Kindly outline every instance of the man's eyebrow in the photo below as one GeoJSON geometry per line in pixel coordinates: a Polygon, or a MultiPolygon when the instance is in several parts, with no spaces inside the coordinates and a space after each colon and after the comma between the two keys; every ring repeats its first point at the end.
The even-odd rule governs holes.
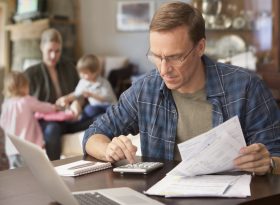
{"type": "Polygon", "coordinates": [[[155,53],[150,50],[149,53],[150,53],[155,56],[157,57],[161,57],[162,56],[155,53]]]}
{"type": "Polygon", "coordinates": [[[164,56],[168,58],[175,57],[179,57],[183,55],[183,53],[179,54],[174,54],[166,56],[164,56]]]}
{"type": "MultiPolygon", "coordinates": [[[[183,53],[176,53],[178,54],[164,55],[164,57],[168,58],[173,57],[181,57],[179,56],[183,55],[183,53]]],[[[155,56],[161,58],[162,56],[157,54],[156,54],[150,50],[150,53],[155,56]]]]}

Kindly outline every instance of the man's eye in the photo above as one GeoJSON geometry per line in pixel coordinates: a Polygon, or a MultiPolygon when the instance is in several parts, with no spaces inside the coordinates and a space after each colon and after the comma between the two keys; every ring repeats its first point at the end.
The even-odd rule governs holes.
{"type": "Polygon", "coordinates": [[[158,60],[161,60],[161,57],[156,55],[153,55],[154,58],[158,60]]]}
{"type": "Polygon", "coordinates": [[[165,57],[170,61],[176,61],[180,59],[180,56],[168,56],[170,57],[165,57]]]}

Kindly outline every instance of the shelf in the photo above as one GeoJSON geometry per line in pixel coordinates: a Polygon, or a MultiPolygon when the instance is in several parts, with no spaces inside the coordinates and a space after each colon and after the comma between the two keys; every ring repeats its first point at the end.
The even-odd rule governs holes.
{"type": "Polygon", "coordinates": [[[6,30],[11,32],[10,40],[12,41],[34,39],[40,39],[41,34],[45,29],[49,28],[51,24],[58,24],[62,25],[63,24],[67,25],[71,24],[75,25],[75,23],[76,22],[67,20],[57,19],[47,18],[49,19],[42,19],[33,21],[29,21],[21,23],[13,24],[6,26],[6,30]]]}
{"type": "MultiPolygon", "coordinates": [[[[77,60],[81,55],[82,50],[81,46],[80,25],[80,0],[73,0],[62,3],[58,5],[54,2],[50,2],[50,6],[48,8],[46,12],[50,15],[44,18],[34,19],[27,19],[21,22],[18,22],[14,24],[6,25],[4,29],[6,38],[5,55],[5,66],[6,72],[15,69],[21,69],[23,66],[23,62],[27,59],[34,59],[38,58],[41,54],[40,47],[40,41],[41,35],[43,31],[49,28],[54,28],[58,30],[61,34],[63,38],[63,46],[62,44],[64,54],[62,54],[70,59],[77,60]],[[64,6],[74,8],[68,11],[68,10],[64,12],[64,6]],[[63,5],[65,3],[68,5],[63,5]]],[[[10,13],[16,13],[16,1],[14,0],[7,1],[10,13]]]]}
{"type": "Polygon", "coordinates": [[[231,32],[229,33],[236,32],[251,32],[249,33],[253,32],[257,32],[257,30],[253,29],[237,29],[229,28],[227,29],[206,29],[206,32],[231,32]]]}
{"type": "Polygon", "coordinates": [[[10,31],[10,39],[11,41],[15,41],[24,39],[28,40],[29,39],[39,39],[42,32],[45,29],[49,26],[49,19],[42,19],[44,20],[39,20],[31,22],[28,22],[10,25],[6,26],[6,30],[9,31],[10,31]]]}
{"type": "MultiPolygon", "coordinates": [[[[239,66],[246,67],[244,68],[251,66],[256,68],[256,72],[262,75],[263,79],[271,90],[280,107],[280,43],[279,39],[280,31],[280,26],[279,22],[280,16],[280,1],[276,0],[258,0],[260,1],[250,0],[239,1],[233,0],[226,0],[210,1],[193,0],[197,8],[201,10],[204,15],[209,18],[205,20],[207,26],[210,26],[206,28],[207,43],[208,41],[206,51],[217,58],[229,59],[232,55],[244,54],[245,51],[250,51],[254,58],[250,62],[254,62],[246,65],[244,63],[239,66]],[[226,36],[235,36],[241,38],[246,47],[246,50],[242,49],[238,50],[237,43],[231,43],[227,40],[223,41],[226,36]],[[231,20],[231,25],[224,24],[217,20],[222,20],[226,23],[227,18],[223,18],[224,15],[231,20]],[[215,22],[219,25],[225,25],[223,29],[216,28],[215,22]],[[217,7],[217,2],[220,2],[221,8],[217,7]],[[233,54],[230,54],[230,50],[237,51],[233,54]],[[235,27],[236,25],[241,27],[235,27]],[[236,24],[234,25],[234,20],[236,24]]],[[[237,64],[243,60],[236,60],[231,63],[237,64]]],[[[245,60],[249,62],[249,57],[245,60]]]]}
{"type": "Polygon", "coordinates": [[[19,69],[23,69],[23,62],[27,59],[36,59],[41,55],[40,48],[40,39],[42,34],[44,30],[51,28],[55,28],[60,32],[63,37],[63,41],[62,48],[65,56],[70,59],[75,59],[80,48],[78,43],[77,36],[77,28],[76,21],[65,19],[49,18],[39,19],[40,20],[28,21],[9,25],[5,27],[9,41],[6,50],[9,56],[8,57],[9,60],[7,66],[7,70],[19,69]]]}

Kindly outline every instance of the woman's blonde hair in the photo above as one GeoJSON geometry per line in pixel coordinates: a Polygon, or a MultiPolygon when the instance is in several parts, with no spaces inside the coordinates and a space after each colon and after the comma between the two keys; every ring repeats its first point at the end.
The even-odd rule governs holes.
{"type": "Polygon", "coordinates": [[[46,29],[41,35],[41,46],[42,46],[46,43],[53,42],[58,43],[62,45],[63,42],[62,37],[59,31],[53,28],[48,28],[50,29],[46,29]]]}
{"type": "Polygon", "coordinates": [[[4,86],[3,93],[6,99],[7,98],[19,96],[24,96],[26,93],[23,92],[23,88],[24,88],[29,85],[29,82],[24,73],[16,71],[10,71],[12,72],[8,73],[4,80],[4,86]]]}

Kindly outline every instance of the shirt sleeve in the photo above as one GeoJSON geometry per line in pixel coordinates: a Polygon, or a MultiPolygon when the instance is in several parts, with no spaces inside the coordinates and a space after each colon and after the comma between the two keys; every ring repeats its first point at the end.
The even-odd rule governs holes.
{"type": "Polygon", "coordinates": [[[263,82],[259,79],[254,78],[248,90],[248,100],[246,108],[245,125],[245,133],[244,133],[247,143],[247,144],[260,143],[264,144],[267,148],[272,156],[280,156],[280,131],[279,114],[279,110],[275,100],[269,90],[263,82]]]}
{"type": "Polygon", "coordinates": [[[55,105],[52,104],[47,102],[42,102],[38,100],[34,97],[30,96],[28,96],[24,99],[28,102],[28,104],[33,112],[37,112],[46,113],[55,112],[56,110],[55,105]]]}
{"type": "Polygon", "coordinates": [[[92,135],[97,134],[103,134],[112,139],[113,137],[122,135],[135,134],[139,133],[138,119],[138,115],[137,96],[136,94],[138,89],[132,86],[121,95],[118,103],[108,108],[106,113],[93,122],[93,123],[86,131],[84,135],[83,142],[83,150],[85,155],[85,146],[87,141],[92,135]]]}

